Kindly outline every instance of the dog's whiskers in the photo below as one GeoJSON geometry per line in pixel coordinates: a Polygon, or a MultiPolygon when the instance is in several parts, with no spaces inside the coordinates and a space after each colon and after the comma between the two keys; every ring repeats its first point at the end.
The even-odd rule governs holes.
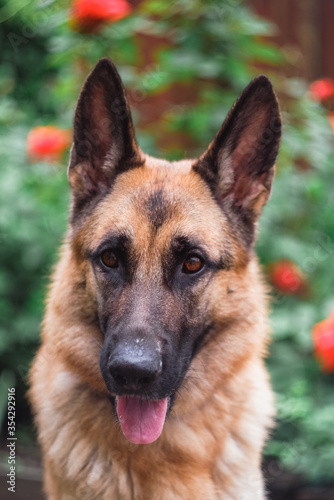
{"type": "Polygon", "coordinates": [[[103,347],[101,343],[94,337],[93,336],[93,340],[102,348],[103,347]]]}

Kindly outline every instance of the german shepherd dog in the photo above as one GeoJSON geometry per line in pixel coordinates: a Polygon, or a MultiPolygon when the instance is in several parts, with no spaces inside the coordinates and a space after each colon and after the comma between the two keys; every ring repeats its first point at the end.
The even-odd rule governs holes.
{"type": "Polygon", "coordinates": [[[274,416],[273,397],[263,359],[268,341],[266,288],[253,250],[257,223],[263,206],[269,198],[281,133],[281,121],[278,103],[270,81],[262,75],[253,80],[235,103],[213,141],[199,159],[170,162],[144,155],[137,144],[126,94],[116,68],[109,59],[101,59],[89,75],[80,94],[75,112],[73,144],[68,172],[71,194],[69,229],[49,292],[40,348],[30,372],[30,397],[35,415],[45,468],[45,489],[48,500],[217,500],[258,500],[266,498],[261,469],[261,452],[274,416]]]}

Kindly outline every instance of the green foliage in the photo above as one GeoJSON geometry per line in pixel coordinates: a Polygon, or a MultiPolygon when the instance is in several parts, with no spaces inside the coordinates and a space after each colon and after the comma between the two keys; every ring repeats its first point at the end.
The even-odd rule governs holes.
{"type": "Polygon", "coordinates": [[[311,331],[313,325],[328,316],[334,304],[334,284],[333,275],[330,271],[334,252],[334,200],[331,192],[333,184],[333,138],[327,119],[317,105],[303,97],[294,103],[286,120],[285,133],[279,163],[279,172],[275,180],[272,198],[266,207],[261,221],[259,241],[257,247],[262,263],[269,263],[281,258],[287,258],[295,261],[308,278],[310,290],[306,298],[300,299],[275,295],[273,302],[271,320],[274,341],[269,362],[273,385],[277,393],[278,425],[266,449],[269,454],[278,455],[285,467],[296,472],[301,471],[314,481],[322,477],[333,478],[334,438],[330,422],[334,410],[333,375],[324,375],[319,369],[318,362],[314,359],[311,331]],[[294,160],[301,158],[309,160],[309,170],[299,171],[294,160]],[[288,123],[294,118],[301,124],[288,123]]]}
{"type": "Polygon", "coordinates": [[[177,0],[172,3],[158,0],[145,0],[129,17],[104,27],[99,33],[87,34],[72,31],[68,24],[68,1],[30,2],[7,2],[0,3],[0,40],[2,49],[1,60],[0,90],[3,95],[0,106],[1,159],[0,176],[0,318],[0,359],[3,372],[0,381],[0,419],[4,414],[7,385],[18,385],[21,412],[27,411],[23,396],[27,369],[37,345],[47,281],[66,227],[68,200],[69,196],[64,166],[28,162],[25,151],[25,141],[28,132],[33,126],[51,124],[70,129],[77,94],[88,72],[100,57],[109,56],[115,62],[128,89],[139,131],[139,143],[146,152],[172,158],[191,156],[203,151],[216,132],[237,95],[257,72],[256,67],[270,64],[268,72],[281,94],[285,128],[272,199],[263,213],[257,250],[264,265],[284,257],[294,260],[306,275],[310,284],[309,296],[302,298],[274,295],[271,316],[274,340],[268,362],[277,396],[278,425],[267,448],[267,453],[280,459],[284,465],[313,479],[333,476],[334,434],[331,427],[334,408],[333,375],[323,375],[312,354],[311,327],[318,321],[327,316],[334,303],[333,275],[330,271],[334,247],[334,200],[332,193],[333,138],[323,111],[305,96],[306,82],[284,80],[272,67],[284,65],[284,54],[264,39],[275,29],[270,24],[255,17],[240,0],[177,0]],[[167,104],[161,117],[152,124],[144,121],[143,111],[151,98],[161,95],[174,85],[183,86],[189,98],[167,104]],[[191,139],[187,151],[172,143],[159,149],[160,137],[181,135],[191,139]],[[152,62],[146,63],[147,39],[155,36],[149,44],[152,62]]]}

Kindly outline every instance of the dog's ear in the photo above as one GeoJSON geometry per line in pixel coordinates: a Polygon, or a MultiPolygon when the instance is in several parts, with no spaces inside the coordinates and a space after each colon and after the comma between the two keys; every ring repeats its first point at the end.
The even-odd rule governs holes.
{"type": "Polygon", "coordinates": [[[125,91],[119,75],[113,63],[109,59],[105,58],[99,61],[88,77],[81,91],[75,112],[74,123],[73,143],[68,171],[69,182],[71,186],[73,199],[72,211],[81,208],[94,197],[104,193],[110,188],[116,175],[141,164],[141,154],[136,142],[130,110],[125,91]]]}
{"type": "Polygon", "coordinates": [[[278,102],[270,81],[266,76],[260,75],[248,85],[232,108],[218,133],[207,150],[192,167],[209,185],[215,198],[225,211],[239,232],[247,248],[253,243],[255,234],[255,223],[260,215],[264,204],[268,201],[272,183],[281,134],[281,120],[278,102]]]}

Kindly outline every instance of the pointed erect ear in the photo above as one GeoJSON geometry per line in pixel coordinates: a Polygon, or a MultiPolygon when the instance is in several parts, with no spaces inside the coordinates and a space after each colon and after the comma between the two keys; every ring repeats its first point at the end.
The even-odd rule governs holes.
{"type": "Polygon", "coordinates": [[[251,82],[233,106],[221,128],[207,150],[192,167],[209,185],[215,198],[227,214],[246,245],[249,249],[255,238],[255,224],[262,211],[263,206],[269,199],[281,134],[281,120],[278,102],[270,81],[267,77],[260,75],[251,82]]]}
{"type": "Polygon", "coordinates": [[[68,171],[69,180],[72,190],[72,215],[95,197],[104,194],[112,186],[115,176],[142,163],[141,154],[136,142],[132,120],[126,94],[118,72],[112,62],[106,58],[100,60],[88,77],[80,94],[75,112],[74,123],[73,143],[68,171]]]}

